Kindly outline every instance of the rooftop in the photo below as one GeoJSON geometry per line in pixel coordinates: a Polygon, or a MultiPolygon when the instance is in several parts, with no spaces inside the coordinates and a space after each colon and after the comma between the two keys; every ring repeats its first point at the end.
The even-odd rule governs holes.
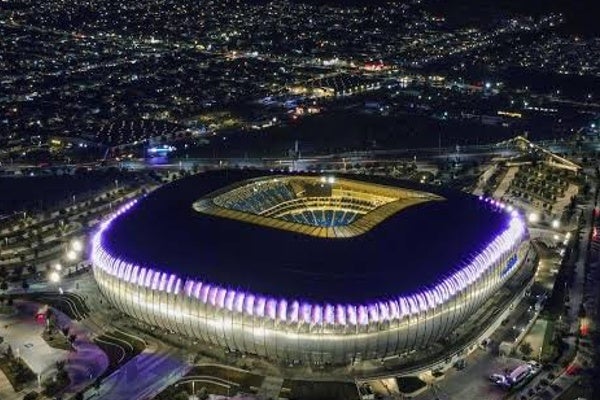
{"type": "MultiPolygon", "coordinates": [[[[228,287],[276,297],[335,303],[360,302],[412,293],[435,284],[461,268],[500,233],[509,228],[511,217],[506,213],[494,211],[490,205],[467,194],[390,179],[361,176],[335,176],[342,186],[347,182],[399,192],[444,201],[419,201],[403,207],[401,212],[391,213],[360,234],[334,238],[308,234],[292,229],[282,229],[271,224],[249,223],[251,218],[271,218],[230,208],[224,210],[243,213],[247,218],[224,217],[214,213],[198,212],[198,199],[211,198],[223,203],[227,198],[218,195],[232,192],[232,186],[243,187],[252,179],[278,178],[291,183],[299,174],[283,179],[279,173],[249,170],[211,171],[171,183],[141,199],[132,209],[115,219],[103,236],[103,245],[114,255],[133,263],[174,273],[183,278],[189,277],[228,287]]],[[[320,181],[321,175],[307,174],[301,178],[320,181]]],[[[324,229],[320,226],[296,223],[307,229],[324,229]]],[[[289,221],[273,219],[283,225],[289,221]]]]}

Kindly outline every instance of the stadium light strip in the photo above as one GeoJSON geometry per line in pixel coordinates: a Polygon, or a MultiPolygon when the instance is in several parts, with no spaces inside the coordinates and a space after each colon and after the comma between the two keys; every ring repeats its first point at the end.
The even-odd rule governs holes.
{"type": "MultiPolygon", "coordinates": [[[[94,268],[99,268],[106,273],[129,283],[167,293],[174,296],[185,296],[195,298],[200,302],[222,310],[273,320],[279,323],[300,323],[314,325],[364,326],[373,323],[401,320],[408,316],[427,312],[434,309],[470,286],[509,251],[514,250],[526,234],[526,225],[518,213],[512,212],[508,227],[464,266],[432,286],[410,295],[384,299],[366,304],[326,304],[314,303],[293,299],[278,299],[260,294],[237,290],[207,282],[190,279],[183,279],[174,274],[134,264],[113,255],[105,246],[103,236],[115,220],[135,206],[137,199],[122,207],[102,223],[92,239],[92,259],[94,268]]],[[[507,278],[520,263],[515,263],[503,273],[502,279],[507,278]]],[[[487,199],[483,201],[501,210],[505,209],[498,202],[487,199]]]]}

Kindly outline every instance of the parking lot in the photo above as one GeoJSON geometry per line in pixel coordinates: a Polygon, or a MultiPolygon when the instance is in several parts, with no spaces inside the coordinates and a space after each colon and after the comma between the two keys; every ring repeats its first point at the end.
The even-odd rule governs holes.
{"type": "Polygon", "coordinates": [[[443,400],[458,399],[484,399],[488,400],[503,399],[508,392],[489,380],[489,376],[495,373],[501,374],[523,363],[523,361],[518,359],[507,357],[496,357],[489,352],[484,350],[478,349],[467,358],[466,367],[460,371],[452,369],[447,372],[445,378],[439,381],[430,390],[415,398],[421,400],[433,400],[438,398],[443,400]]]}

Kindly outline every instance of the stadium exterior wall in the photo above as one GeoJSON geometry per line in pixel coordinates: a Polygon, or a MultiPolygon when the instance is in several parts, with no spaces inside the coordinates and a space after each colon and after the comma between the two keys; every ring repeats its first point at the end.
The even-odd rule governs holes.
{"type": "Polygon", "coordinates": [[[92,256],[95,278],[103,294],[121,311],[150,325],[159,327],[233,351],[258,355],[275,361],[342,364],[365,359],[380,359],[425,347],[450,333],[465,320],[519,268],[528,250],[527,232],[524,223],[519,216],[513,216],[508,227],[467,264],[450,276],[441,279],[438,284],[419,293],[408,295],[400,294],[396,299],[377,299],[371,304],[357,305],[317,304],[301,303],[292,299],[274,299],[255,294],[237,292],[228,288],[183,278],[148,266],[142,267],[121,260],[103,245],[102,236],[116,217],[135,204],[131,203],[102,224],[92,241],[92,256]]]}

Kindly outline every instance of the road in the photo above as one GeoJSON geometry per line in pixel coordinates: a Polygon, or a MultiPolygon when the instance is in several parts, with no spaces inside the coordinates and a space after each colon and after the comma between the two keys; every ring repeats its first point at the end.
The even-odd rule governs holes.
{"type": "Polygon", "coordinates": [[[106,379],[102,383],[98,390],[92,388],[86,392],[85,399],[103,399],[107,400],[122,399],[148,399],[159,393],[163,389],[179,380],[189,370],[189,366],[184,360],[184,356],[181,351],[163,346],[148,349],[135,357],[106,379]]]}

